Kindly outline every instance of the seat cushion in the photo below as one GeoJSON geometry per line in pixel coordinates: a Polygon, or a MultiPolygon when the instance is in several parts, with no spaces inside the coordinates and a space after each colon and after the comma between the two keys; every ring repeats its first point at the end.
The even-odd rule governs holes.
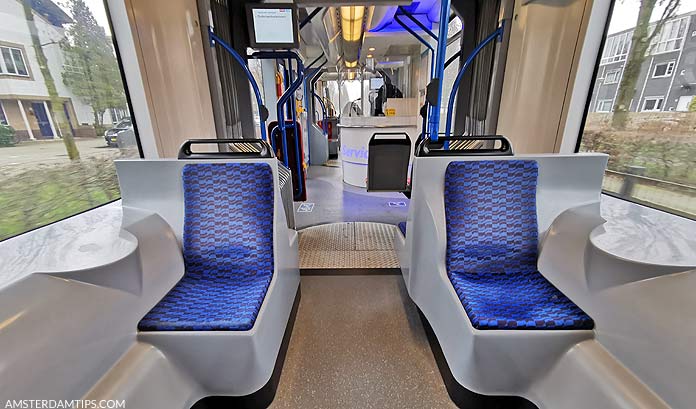
{"type": "Polygon", "coordinates": [[[406,236],[406,232],[407,222],[400,222],[399,224],[398,222],[398,227],[404,237],[406,236]]]}
{"type": "Polygon", "coordinates": [[[139,330],[144,331],[237,331],[248,330],[252,328],[271,280],[271,274],[257,275],[229,275],[222,270],[216,277],[208,275],[204,278],[186,275],[177,284],[139,323],[139,330]]]}
{"type": "Polygon", "coordinates": [[[532,330],[569,329],[592,329],[594,325],[592,319],[550,283],[538,272],[516,274],[502,273],[473,274],[469,273],[449,273],[450,280],[474,328],[483,330],[492,329],[528,329],[532,330]]]}
{"type": "Polygon", "coordinates": [[[538,232],[536,208],[536,194],[538,170],[536,162],[528,160],[485,160],[453,162],[448,165],[445,176],[445,203],[447,238],[446,264],[449,278],[473,326],[479,329],[592,329],[594,324],[590,317],[557,289],[537,270],[538,244],[538,232]]]}
{"type": "Polygon", "coordinates": [[[183,253],[186,271],[184,277],[139,323],[139,329],[145,331],[174,331],[250,330],[253,326],[270,284],[274,270],[273,247],[273,224],[274,190],[272,171],[267,163],[212,163],[188,164],[183,168],[184,211],[183,253]]]}

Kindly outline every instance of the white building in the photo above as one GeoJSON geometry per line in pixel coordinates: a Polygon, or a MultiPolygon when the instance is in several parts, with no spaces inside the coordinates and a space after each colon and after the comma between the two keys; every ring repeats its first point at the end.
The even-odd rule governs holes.
{"type": "MultiPolygon", "coordinates": [[[[60,136],[51,111],[49,96],[33,45],[27,21],[25,17],[22,0],[0,0],[0,79],[0,121],[15,128],[17,140],[38,139],[50,139],[60,136]]],[[[71,23],[72,19],[63,10],[50,0],[32,0],[34,19],[45,56],[59,95],[75,136],[94,134],[90,129],[86,134],[84,125],[92,125],[94,121],[92,108],[74,96],[62,80],[62,69],[64,58],[59,42],[65,38],[65,29],[62,25],[71,23]]],[[[112,113],[107,112],[104,117],[104,123],[112,123],[112,113]]],[[[117,120],[126,113],[113,113],[117,120]]]]}

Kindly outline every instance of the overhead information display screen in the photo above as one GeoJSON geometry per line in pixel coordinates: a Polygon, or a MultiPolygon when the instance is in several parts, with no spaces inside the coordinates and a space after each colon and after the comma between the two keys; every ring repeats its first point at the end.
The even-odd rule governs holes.
{"type": "Polygon", "coordinates": [[[287,4],[277,4],[263,3],[261,4],[249,4],[247,10],[249,16],[250,26],[250,43],[253,48],[279,49],[277,48],[289,49],[298,48],[299,44],[297,32],[297,21],[295,8],[287,4]]]}

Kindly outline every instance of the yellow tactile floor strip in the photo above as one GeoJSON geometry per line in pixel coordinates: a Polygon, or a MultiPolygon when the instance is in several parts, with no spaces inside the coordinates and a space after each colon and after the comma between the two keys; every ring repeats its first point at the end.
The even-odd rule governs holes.
{"type": "Polygon", "coordinates": [[[299,232],[300,268],[311,269],[399,268],[399,264],[397,255],[394,249],[394,238],[398,230],[396,226],[378,223],[358,222],[349,222],[347,223],[336,223],[307,228],[299,232]]]}

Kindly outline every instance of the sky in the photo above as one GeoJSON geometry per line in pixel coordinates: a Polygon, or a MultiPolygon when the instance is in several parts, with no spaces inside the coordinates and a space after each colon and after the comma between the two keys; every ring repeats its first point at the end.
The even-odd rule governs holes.
{"type": "MultiPolygon", "coordinates": [[[[103,27],[106,31],[107,35],[111,35],[110,29],[109,29],[107,16],[105,6],[103,0],[83,0],[85,2],[92,12],[98,24],[103,27]]],[[[67,5],[67,1],[61,0],[53,1],[57,4],[69,15],[71,14],[67,5]]]]}
{"type": "MultiPolygon", "coordinates": [[[[640,0],[616,0],[609,28],[609,34],[617,32],[634,27],[637,21],[640,4],[640,0]]],[[[696,0],[682,0],[676,14],[680,14],[691,11],[696,10],[696,0]]],[[[659,20],[663,12],[666,5],[669,1],[667,0],[662,1],[658,0],[658,5],[656,6],[652,16],[651,21],[659,20]],[[664,3],[661,7],[659,4],[660,2],[664,3]]]]}

